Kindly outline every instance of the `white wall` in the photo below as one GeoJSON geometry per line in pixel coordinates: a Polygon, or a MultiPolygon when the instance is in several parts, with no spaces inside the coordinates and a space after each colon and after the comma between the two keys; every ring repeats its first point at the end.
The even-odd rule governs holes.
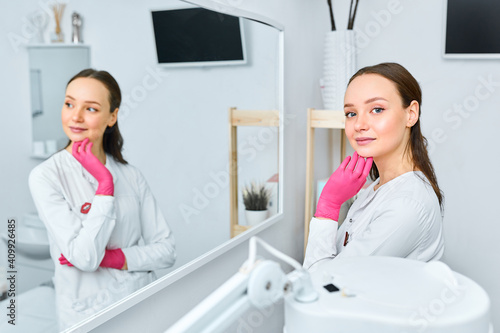
{"type": "MultiPolygon", "coordinates": [[[[446,195],[445,227],[446,249],[444,261],[457,271],[473,279],[486,289],[492,300],[493,325],[500,328],[500,292],[499,288],[500,272],[498,266],[500,251],[496,236],[500,231],[495,191],[500,184],[494,172],[499,161],[494,133],[500,117],[498,110],[500,97],[498,84],[493,86],[494,90],[489,98],[483,100],[459,123],[442,116],[456,105],[471,103],[481,77],[500,82],[500,67],[497,60],[444,60],[441,56],[441,46],[444,0],[396,1],[398,12],[385,21],[380,18],[380,11],[389,9],[390,0],[374,0],[360,3],[356,27],[362,31],[372,31],[358,55],[358,65],[363,66],[385,61],[397,61],[407,67],[423,86],[422,125],[425,133],[434,143],[432,158],[440,184],[446,195]]],[[[285,91],[286,113],[295,117],[287,126],[285,136],[285,176],[284,219],[262,234],[263,238],[281,250],[298,259],[302,259],[304,181],[305,175],[305,111],[307,107],[322,107],[316,81],[321,77],[322,47],[323,32],[329,28],[326,1],[319,0],[231,1],[220,0],[275,19],[285,24],[285,91]]],[[[146,322],[150,331],[162,331],[236,271],[246,257],[247,245],[243,244],[122,314],[94,331],[99,332],[119,331],[132,332],[142,329],[146,322]]],[[[2,113],[8,113],[9,123],[17,126],[0,125],[3,140],[15,141],[19,144],[5,147],[9,163],[2,167],[2,173],[25,178],[34,163],[27,159],[30,147],[28,131],[22,124],[29,124],[29,115],[17,112],[20,108],[29,109],[28,100],[11,101],[2,113]]],[[[6,58],[2,51],[0,61],[11,64],[0,82],[3,101],[5,92],[23,88],[21,82],[27,81],[27,73],[20,74],[12,68],[26,65],[21,56],[6,58]]],[[[9,194],[2,192],[0,199],[13,207],[7,214],[16,214],[23,211],[23,203],[30,201],[27,184],[10,184],[9,194]]],[[[282,311],[277,307],[266,323],[253,328],[254,332],[278,332],[283,319],[282,311]]],[[[338,21],[347,16],[348,10],[345,1],[336,3],[336,17],[338,21]]],[[[1,23],[3,30],[18,24],[15,18],[8,17],[1,23]]],[[[328,165],[326,158],[318,156],[318,164],[328,165]]],[[[6,176],[2,176],[2,183],[9,183],[6,176]]]]}

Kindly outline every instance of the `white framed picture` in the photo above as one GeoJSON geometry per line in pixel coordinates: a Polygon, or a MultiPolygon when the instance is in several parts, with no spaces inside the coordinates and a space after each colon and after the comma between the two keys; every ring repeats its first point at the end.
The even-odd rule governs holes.
{"type": "Polygon", "coordinates": [[[500,59],[500,1],[494,0],[446,0],[444,3],[444,8],[442,48],[443,58],[454,59],[500,59]]]}

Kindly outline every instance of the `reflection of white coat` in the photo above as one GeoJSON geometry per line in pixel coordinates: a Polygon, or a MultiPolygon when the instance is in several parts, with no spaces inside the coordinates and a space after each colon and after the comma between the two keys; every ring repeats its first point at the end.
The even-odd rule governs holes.
{"type": "Polygon", "coordinates": [[[98,183],[67,150],[62,150],[32,170],[29,181],[31,193],[40,217],[47,227],[50,244],[51,255],[56,267],[54,280],[60,327],[64,329],[82,320],[153,281],[156,277],[153,270],[171,266],[175,261],[176,256],[173,236],[143,176],[135,167],[118,163],[110,156],[106,157],[106,166],[112,175],[115,188],[113,196],[95,196],[98,183]],[[106,248],[110,249],[121,248],[125,254],[128,270],[121,270],[99,267],[106,248]],[[75,267],[60,265],[58,259],[62,253],[75,267]],[[92,207],[85,213],[89,203],[92,207]]]}
{"type": "Polygon", "coordinates": [[[439,203],[435,193],[422,172],[408,172],[392,180],[381,186],[375,191],[374,186],[379,183],[379,178],[360,194],[351,207],[345,219],[339,229],[337,221],[312,219],[310,225],[310,230],[304,263],[304,267],[309,268],[318,261],[338,257],[375,255],[401,257],[423,261],[438,260],[444,252],[444,244],[442,232],[442,218],[439,203]]]}

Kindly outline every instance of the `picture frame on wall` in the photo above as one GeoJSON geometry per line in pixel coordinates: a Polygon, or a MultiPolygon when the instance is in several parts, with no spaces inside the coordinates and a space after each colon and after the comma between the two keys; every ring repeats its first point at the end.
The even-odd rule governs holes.
{"type": "Polygon", "coordinates": [[[444,2],[445,4],[443,27],[443,45],[442,50],[444,58],[453,59],[500,59],[500,16],[500,1],[492,0],[448,0],[444,2]]]}

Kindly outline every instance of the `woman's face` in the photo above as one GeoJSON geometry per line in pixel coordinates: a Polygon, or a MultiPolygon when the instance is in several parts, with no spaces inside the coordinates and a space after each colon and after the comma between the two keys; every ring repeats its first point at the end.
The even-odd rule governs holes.
{"type": "Polygon", "coordinates": [[[64,105],[62,109],[62,123],[64,131],[68,137],[73,142],[81,141],[87,138],[97,146],[102,146],[102,141],[105,129],[109,126],[113,126],[116,122],[117,118],[117,111],[110,113],[109,93],[106,87],[98,80],[91,78],[77,78],[70,83],[67,87],[64,105]]]}
{"type": "Polygon", "coordinates": [[[408,108],[403,107],[401,98],[394,83],[379,74],[364,74],[355,78],[348,86],[344,100],[344,109],[346,116],[345,131],[351,145],[360,156],[378,159],[393,156],[403,156],[404,150],[410,134],[410,128],[418,119],[418,102],[413,101],[408,108]]]}

